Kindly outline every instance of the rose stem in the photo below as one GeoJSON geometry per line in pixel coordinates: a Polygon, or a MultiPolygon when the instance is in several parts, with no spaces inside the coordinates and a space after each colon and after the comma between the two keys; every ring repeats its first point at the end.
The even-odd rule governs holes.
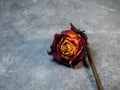
{"type": "Polygon", "coordinates": [[[98,74],[95,66],[93,60],[90,47],[87,45],[88,52],[87,57],[88,55],[88,60],[90,65],[95,78],[97,84],[98,90],[103,90],[103,88],[98,74]]]}

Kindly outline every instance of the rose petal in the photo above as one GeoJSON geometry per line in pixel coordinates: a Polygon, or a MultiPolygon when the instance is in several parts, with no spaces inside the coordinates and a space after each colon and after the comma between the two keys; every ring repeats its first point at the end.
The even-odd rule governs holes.
{"type": "Polygon", "coordinates": [[[80,61],[82,61],[86,58],[87,52],[86,50],[82,50],[84,51],[76,57],[74,61],[72,61],[73,63],[73,65],[77,65],[80,61]]]}
{"type": "Polygon", "coordinates": [[[54,53],[52,54],[55,59],[59,62],[63,62],[61,60],[61,56],[59,50],[58,52],[58,47],[57,49],[57,53],[54,53]]]}
{"type": "Polygon", "coordinates": [[[60,34],[54,34],[54,39],[52,44],[50,48],[55,51],[55,50],[57,43],[59,35],[60,34]]]}
{"type": "Polygon", "coordinates": [[[61,34],[62,35],[70,37],[76,37],[77,35],[74,31],[70,30],[64,30],[66,31],[62,31],[61,34]]]}

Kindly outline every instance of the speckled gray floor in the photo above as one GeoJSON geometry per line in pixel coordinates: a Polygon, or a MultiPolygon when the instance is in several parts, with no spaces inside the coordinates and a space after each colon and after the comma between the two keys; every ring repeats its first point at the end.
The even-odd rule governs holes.
{"type": "Polygon", "coordinates": [[[0,90],[97,90],[96,84],[92,73],[90,69],[83,66],[81,68],[73,69],[67,67],[56,63],[52,61],[52,57],[47,55],[47,51],[52,42],[54,33],[60,33],[62,30],[70,28],[69,23],[71,22],[77,27],[81,28],[82,30],[85,29],[88,36],[93,49],[93,53],[95,61],[94,61],[98,72],[102,82],[104,90],[120,90],[120,48],[120,0],[0,0],[0,90]]]}

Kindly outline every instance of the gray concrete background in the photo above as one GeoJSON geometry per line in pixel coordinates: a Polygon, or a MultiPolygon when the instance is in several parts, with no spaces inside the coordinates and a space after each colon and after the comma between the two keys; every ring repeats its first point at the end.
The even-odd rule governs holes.
{"type": "Polygon", "coordinates": [[[70,28],[69,23],[71,22],[77,27],[81,28],[82,30],[85,29],[88,36],[93,49],[93,53],[95,61],[94,61],[98,72],[102,82],[104,90],[120,90],[120,56],[120,13],[120,0],[0,0],[0,90],[97,90],[96,84],[92,73],[90,69],[83,66],[77,69],[72,69],[62,65],[56,63],[52,61],[52,57],[47,55],[47,51],[52,42],[54,33],[60,33],[60,31],[70,28]]]}

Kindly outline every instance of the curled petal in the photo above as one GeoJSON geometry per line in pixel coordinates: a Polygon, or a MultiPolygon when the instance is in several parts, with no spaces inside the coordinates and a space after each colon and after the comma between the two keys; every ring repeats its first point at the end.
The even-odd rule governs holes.
{"type": "Polygon", "coordinates": [[[60,34],[56,34],[55,33],[53,42],[50,48],[53,50],[55,50],[55,46],[56,47],[59,35],[60,34]]]}
{"type": "Polygon", "coordinates": [[[56,49],[57,49],[57,52],[52,54],[53,56],[58,62],[62,62],[61,59],[60,51],[59,50],[58,45],[56,49]]]}
{"type": "Polygon", "coordinates": [[[70,37],[77,37],[77,35],[74,31],[70,30],[64,30],[66,31],[62,31],[61,34],[62,35],[70,37]]]}

